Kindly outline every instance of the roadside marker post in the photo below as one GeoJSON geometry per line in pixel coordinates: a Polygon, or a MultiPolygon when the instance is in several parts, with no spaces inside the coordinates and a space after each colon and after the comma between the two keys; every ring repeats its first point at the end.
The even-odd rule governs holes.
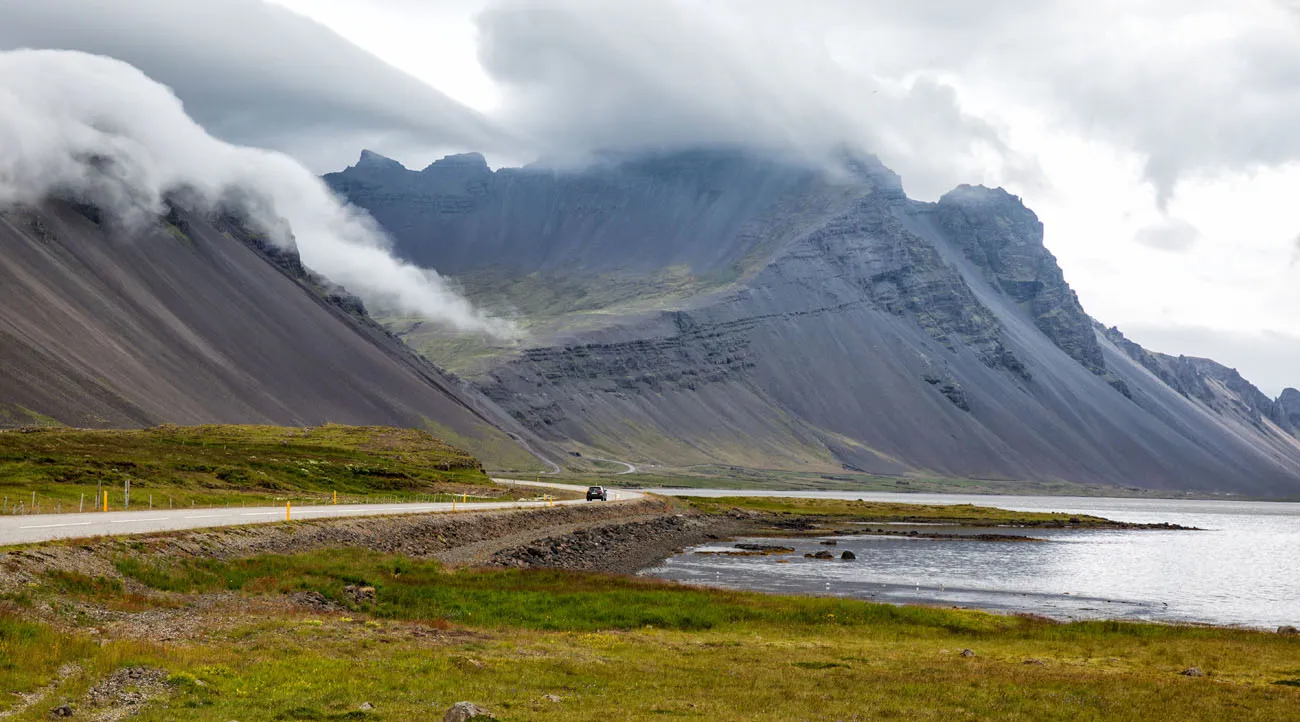
{"type": "Polygon", "coordinates": [[[85,495],[83,491],[80,496],[79,507],[78,511],[80,512],[84,511],[84,497],[85,495]]]}
{"type": "Polygon", "coordinates": [[[291,509],[290,502],[286,500],[286,521],[290,521],[291,513],[291,509]]]}
{"type": "Polygon", "coordinates": [[[336,505],[338,504],[338,498],[337,491],[333,491],[333,504],[336,505]]]}
{"type": "Polygon", "coordinates": [[[467,492],[466,492],[464,493],[463,494],[462,503],[467,503],[467,492]]]}
{"type": "Polygon", "coordinates": [[[105,490],[103,493],[103,504],[102,508],[104,512],[108,512],[108,492],[105,490]]]}

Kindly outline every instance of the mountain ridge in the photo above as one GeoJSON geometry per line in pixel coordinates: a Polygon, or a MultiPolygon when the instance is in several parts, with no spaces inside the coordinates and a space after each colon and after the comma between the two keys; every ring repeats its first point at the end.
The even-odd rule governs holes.
{"type": "MultiPolygon", "coordinates": [[[[837,175],[729,150],[655,154],[578,169],[488,169],[480,156],[456,156],[415,171],[387,165],[326,175],[329,185],[388,229],[399,255],[457,276],[471,297],[512,303],[537,331],[526,350],[483,354],[470,378],[484,392],[553,444],[643,463],[717,463],[797,469],[851,468],[877,473],[1051,479],[1164,488],[1235,490],[1252,494],[1293,493],[1300,481],[1300,444],[1281,425],[1253,426],[1198,397],[1181,394],[1095,328],[1042,239],[1042,223],[1015,197],[1002,190],[960,187],[933,204],[909,200],[895,175],[872,157],[855,158],[837,175]],[[594,302],[591,323],[562,313],[530,315],[530,288],[552,282],[598,293],[603,274],[632,286],[672,267],[699,284],[628,313],[594,302]],[[506,286],[483,280],[493,272],[512,279],[506,286]]],[[[1249,392],[1233,381],[1232,394],[1249,392]]],[[[436,332],[424,348],[439,346],[436,332]]]]}

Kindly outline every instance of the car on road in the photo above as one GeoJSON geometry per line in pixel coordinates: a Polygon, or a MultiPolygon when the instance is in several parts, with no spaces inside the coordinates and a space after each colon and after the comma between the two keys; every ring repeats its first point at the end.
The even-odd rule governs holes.
{"type": "Polygon", "coordinates": [[[606,489],[600,486],[590,486],[586,493],[586,500],[589,501],[595,500],[608,501],[608,493],[606,489]]]}

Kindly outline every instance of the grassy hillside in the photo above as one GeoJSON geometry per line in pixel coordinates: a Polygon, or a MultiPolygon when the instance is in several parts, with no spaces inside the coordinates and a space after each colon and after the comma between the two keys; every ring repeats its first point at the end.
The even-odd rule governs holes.
{"type": "MultiPolygon", "coordinates": [[[[805,719],[1290,720],[1300,702],[1300,638],[1252,631],[1108,622],[1058,624],[1040,619],[931,608],[889,606],[835,598],[785,597],[700,589],[641,579],[558,572],[446,571],[435,563],[356,549],[337,549],[290,556],[272,555],[229,561],[123,559],[101,578],[67,571],[49,575],[0,603],[0,688],[20,692],[43,691],[42,698],[13,719],[43,719],[54,705],[70,701],[79,717],[97,711],[93,690],[126,667],[147,667],[158,681],[140,720],[436,719],[454,702],[470,699],[506,720],[674,719],[705,720],[805,719]],[[98,619],[77,611],[109,607],[114,615],[166,620],[183,638],[166,643],[148,626],[138,635],[100,636],[98,619]],[[373,598],[348,593],[358,585],[374,588],[373,598]],[[291,598],[316,600],[314,609],[288,603],[291,598]]],[[[22,697],[2,695],[0,709],[22,704],[22,697]]]]}
{"type": "Polygon", "coordinates": [[[63,511],[75,511],[84,493],[89,505],[100,487],[110,493],[110,508],[121,508],[126,481],[130,480],[132,508],[143,507],[152,493],[155,506],[205,505],[305,497],[323,499],[336,491],[347,498],[453,491],[491,483],[474,457],[420,430],[329,425],[311,428],[256,426],[167,426],[138,430],[92,430],[53,428],[0,431],[0,490],[9,511],[18,502],[30,507],[34,491],[47,512],[61,503],[63,511]]]}

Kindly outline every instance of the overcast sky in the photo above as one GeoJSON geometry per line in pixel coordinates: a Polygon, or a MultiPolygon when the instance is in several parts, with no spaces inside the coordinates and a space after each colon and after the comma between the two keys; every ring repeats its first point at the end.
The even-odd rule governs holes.
{"type": "Polygon", "coordinates": [[[362,143],[419,168],[443,151],[480,149],[498,164],[607,147],[730,142],[815,154],[844,141],[875,151],[901,175],[910,194],[928,200],[961,182],[1002,185],[1024,198],[1046,224],[1047,241],[1090,314],[1159,351],[1208,355],[1237,368],[1271,394],[1300,382],[1300,79],[1300,4],[1295,0],[938,0],[926,1],[783,0],[276,0],[276,8],[255,0],[116,0],[0,0],[0,44],[72,47],[120,56],[176,89],[193,116],[223,139],[286,149],[320,172],[350,163],[362,143]]]}

